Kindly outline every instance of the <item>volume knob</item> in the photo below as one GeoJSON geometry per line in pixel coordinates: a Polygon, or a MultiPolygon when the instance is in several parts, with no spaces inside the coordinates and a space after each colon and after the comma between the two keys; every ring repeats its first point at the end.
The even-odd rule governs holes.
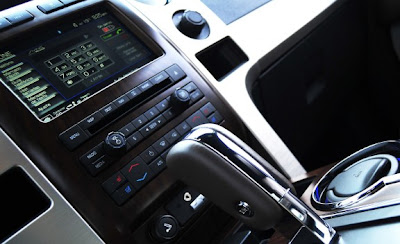
{"type": "Polygon", "coordinates": [[[191,38],[198,39],[204,39],[208,37],[210,33],[210,29],[208,24],[205,18],[199,13],[195,11],[187,10],[181,10],[176,12],[173,16],[173,20],[174,24],[180,32],[187,36],[191,38]]]}
{"type": "Polygon", "coordinates": [[[127,148],[126,139],[124,134],[120,132],[110,132],[107,136],[105,140],[104,147],[105,152],[109,155],[112,156],[120,156],[124,154],[126,152],[127,148]]]}
{"type": "Polygon", "coordinates": [[[204,27],[206,22],[202,16],[198,12],[194,11],[185,11],[182,16],[181,22],[179,23],[178,28],[185,34],[193,38],[199,35],[204,27]]]}
{"type": "Polygon", "coordinates": [[[190,96],[189,92],[184,89],[178,89],[174,91],[174,92],[171,96],[171,101],[170,99],[172,109],[176,112],[180,112],[187,108],[189,106],[190,100],[190,96]]]}

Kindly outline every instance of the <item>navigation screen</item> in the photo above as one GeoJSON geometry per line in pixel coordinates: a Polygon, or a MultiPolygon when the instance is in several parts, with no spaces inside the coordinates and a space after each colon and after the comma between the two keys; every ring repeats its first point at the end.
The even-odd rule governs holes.
{"type": "Polygon", "coordinates": [[[110,13],[106,11],[98,11],[78,19],[56,26],[52,29],[18,41],[12,48],[0,51],[0,79],[32,112],[41,121],[48,122],[88,99],[95,93],[106,86],[153,60],[158,56],[153,52],[110,13]]]}

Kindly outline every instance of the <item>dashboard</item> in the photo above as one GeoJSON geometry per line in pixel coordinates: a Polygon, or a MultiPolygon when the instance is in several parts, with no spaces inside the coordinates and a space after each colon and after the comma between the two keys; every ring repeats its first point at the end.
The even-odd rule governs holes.
{"type": "Polygon", "coordinates": [[[326,0],[321,1],[311,0],[298,1],[282,0],[266,1],[245,14],[224,23],[203,1],[187,1],[175,0],[161,4],[157,2],[84,0],[32,1],[13,2],[14,6],[1,6],[0,19],[0,99],[1,152],[2,160],[0,182],[2,194],[8,195],[7,206],[0,210],[15,220],[10,228],[1,232],[0,241],[9,243],[32,242],[40,243],[42,239],[35,235],[44,233],[47,242],[122,243],[158,243],[162,242],[199,243],[221,242],[238,226],[238,222],[211,203],[197,191],[174,179],[165,162],[169,149],[197,125],[211,123],[222,125],[267,157],[287,178],[295,178],[307,172],[257,109],[248,90],[254,80],[272,63],[339,6],[340,1],[326,0]],[[184,35],[173,20],[173,16],[183,14],[185,10],[197,11],[207,22],[208,34],[201,34],[198,39],[184,35]],[[17,200],[36,207],[32,213],[21,213],[21,218],[13,218],[23,207],[13,204],[14,194],[29,185],[30,196],[17,200]],[[248,27],[263,23],[263,27],[256,31],[248,27]],[[214,74],[214,66],[223,69],[223,73],[214,74]],[[228,66],[217,66],[226,61],[228,66]]]}

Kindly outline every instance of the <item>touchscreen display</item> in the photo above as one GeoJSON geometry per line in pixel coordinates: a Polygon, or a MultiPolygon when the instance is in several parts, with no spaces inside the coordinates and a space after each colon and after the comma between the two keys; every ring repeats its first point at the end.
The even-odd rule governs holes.
{"type": "Polygon", "coordinates": [[[157,55],[152,51],[109,12],[104,10],[93,12],[74,20],[66,20],[64,24],[57,25],[45,31],[24,37],[23,41],[19,40],[10,48],[0,51],[0,79],[38,119],[44,122],[48,122],[88,99],[96,92],[113,82],[155,59],[157,55]]]}

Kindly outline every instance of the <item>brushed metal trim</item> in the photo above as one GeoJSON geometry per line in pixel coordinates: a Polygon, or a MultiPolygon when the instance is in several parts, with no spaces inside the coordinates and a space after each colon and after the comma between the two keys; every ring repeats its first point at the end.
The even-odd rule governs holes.
{"type": "Polygon", "coordinates": [[[0,167],[0,174],[15,166],[22,168],[44,193],[48,196],[51,201],[51,205],[49,209],[44,212],[6,240],[3,243],[94,243],[104,243],[101,239],[88,224],[76,211],[57,190],[52,184],[0,127],[0,155],[2,155],[0,167]]]}
{"type": "Polygon", "coordinates": [[[164,6],[153,6],[134,1],[128,2],[148,18],[149,22],[156,26],[189,62],[205,79],[216,93],[222,97],[236,113],[254,136],[277,163],[280,168],[289,178],[294,178],[307,172],[255,106],[248,92],[248,88],[268,64],[267,58],[273,50],[332,5],[338,0],[286,0],[272,1],[266,4],[228,25],[224,23],[205,5],[199,0],[175,0],[164,6]],[[222,39],[229,35],[242,49],[250,60],[228,75],[219,83],[194,55],[202,50],[222,39]],[[210,26],[211,32],[207,39],[199,40],[188,38],[177,30],[172,21],[172,17],[175,12],[186,9],[194,10],[200,13],[207,21],[210,26]]]}

